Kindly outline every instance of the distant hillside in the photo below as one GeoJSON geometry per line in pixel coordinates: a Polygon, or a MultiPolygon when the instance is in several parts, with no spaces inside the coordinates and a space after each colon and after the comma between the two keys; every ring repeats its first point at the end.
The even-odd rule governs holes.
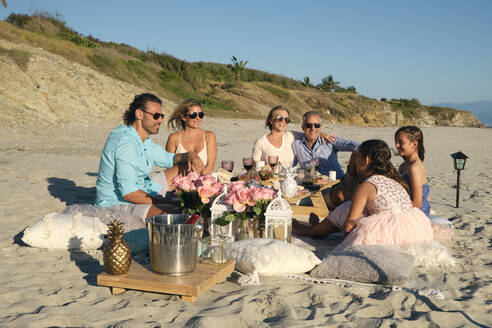
{"type": "Polygon", "coordinates": [[[440,103],[434,104],[435,106],[450,107],[456,108],[469,111],[479,119],[484,125],[488,126],[492,126],[492,101],[474,101],[476,102],[458,103],[440,103]]]}
{"type": "Polygon", "coordinates": [[[203,62],[190,63],[166,54],[161,54],[151,51],[141,51],[128,45],[101,41],[91,36],[84,36],[71,29],[59,17],[44,13],[32,15],[11,14],[6,21],[0,21],[0,71],[0,119],[20,122],[33,121],[98,123],[93,117],[120,119],[122,110],[135,93],[146,91],[155,93],[165,100],[165,110],[169,111],[179,102],[187,98],[195,98],[201,101],[207,114],[214,116],[263,118],[274,105],[282,104],[289,108],[292,117],[297,120],[308,110],[317,109],[328,123],[380,126],[411,124],[427,126],[481,126],[480,122],[469,112],[456,109],[422,105],[417,99],[373,99],[357,94],[355,86],[342,87],[330,74],[318,85],[312,85],[307,77],[302,82],[290,78],[245,67],[238,75],[236,62],[229,65],[203,62]]]}

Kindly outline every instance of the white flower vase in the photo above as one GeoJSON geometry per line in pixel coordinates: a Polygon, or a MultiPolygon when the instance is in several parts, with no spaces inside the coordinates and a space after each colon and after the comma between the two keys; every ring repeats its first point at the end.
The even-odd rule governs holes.
{"type": "Polygon", "coordinates": [[[293,174],[288,174],[287,176],[282,182],[280,187],[282,194],[289,198],[295,197],[297,193],[297,188],[298,186],[293,176],[293,174]]]}

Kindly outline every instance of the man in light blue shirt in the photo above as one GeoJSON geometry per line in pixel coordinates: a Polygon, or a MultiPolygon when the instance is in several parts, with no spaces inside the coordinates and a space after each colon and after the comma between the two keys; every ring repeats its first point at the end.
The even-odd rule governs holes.
{"type": "Polygon", "coordinates": [[[107,207],[112,206],[120,206],[126,212],[139,217],[143,220],[147,217],[164,213],[162,205],[170,202],[163,197],[168,189],[167,177],[163,172],[151,177],[153,166],[168,168],[178,164],[188,163],[188,168],[197,171],[203,170],[203,163],[195,152],[179,154],[168,153],[164,148],[156,144],[150,139],[150,135],[158,133],[164,118],[162,111],[162,101],[154,95],[147,93],[135,96],[128,109],[124,114],[124,123],[113,130],[110,134],[102,151],[96,187],[97,196],[95,205],[107,207]]]}
{"type": "Polygon", "coordinates": [[[330,171],[336,171],[336,177],[343,182],[325,192],[325,201],[329,208],[333,208],[344,201],[350,199],[356,183],[355,177],[351,175],[346,177],[344,172],[338,160],[338,151],[344,151],[355,152],[360,143],[359,142],[336,136],[334,141],[330,143],[326,142],[322,142],[320,135],[322,125],[320,113],[313,111],[309,111],[303,115],[302,122],[302,128],[304,132],[304,137],[293,142],[292,147],[295,156],[294,165],[298,163],[303,167],[309,167],[311,159],[318,159],[319,163],[318,172],[324,175],[328,175],[330,171]]]}

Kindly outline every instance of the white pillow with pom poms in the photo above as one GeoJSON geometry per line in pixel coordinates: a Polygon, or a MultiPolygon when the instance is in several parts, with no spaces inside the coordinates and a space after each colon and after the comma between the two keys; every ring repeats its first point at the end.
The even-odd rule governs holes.
{"type": "Polygon", "coordinates": [[[74,215],[68,214],[50,213],[45,216],[24,230],[22,241],[32,247],[52,249],[83,249],[87,250],[100,248],[103,243],[105,234],[107,233],[108,227],[97,218],[85,216],[79,213],[74,215]]]}

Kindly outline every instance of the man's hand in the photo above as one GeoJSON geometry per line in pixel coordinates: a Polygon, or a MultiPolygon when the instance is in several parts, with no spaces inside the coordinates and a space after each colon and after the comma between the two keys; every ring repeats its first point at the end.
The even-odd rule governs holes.
{"type": "Polygon", "coordinates": [[[188,173],[190,171],[201,173],[204,168],[204,164],[200,158],[198,157],[197,153],[193,151],[188,151],[190,152],[177,154],[174,157],[174,165],[184,164],[184,165],[187,169],[188,173]]]}
{"type": "Polygon", "coordinates": [[[321,140],[322,138],[323,143],[327,142],[332,143],[335,141],[336,137],[337,136],[333,134],[323,133],[325,132],[320,132],[321,140]]]}
{"type": "Polygon", "coordinates": [[[195,152],[191,151],[189,152],[188,153],[188,170],[196,172],[201,173],[204,168],[204,164],[203,162],[195,152]]]}

